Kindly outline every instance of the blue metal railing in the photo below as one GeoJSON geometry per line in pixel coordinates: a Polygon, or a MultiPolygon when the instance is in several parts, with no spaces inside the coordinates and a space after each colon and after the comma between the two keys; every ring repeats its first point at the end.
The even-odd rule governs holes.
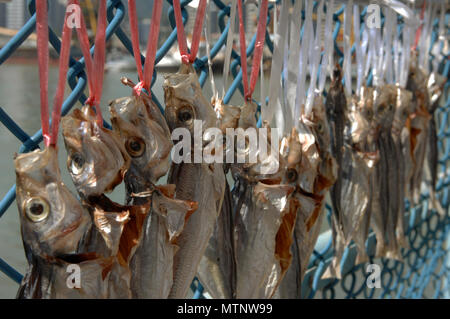
{"type": "MultiPolygon", "coordinates": [[[[434,211],[428,210],[428,192],[421,195],[421,204],[413,208],[407,203],[408,226],[406,232],[410,248],[401,250],[405,262],[374,258],[375,237],[372,233],[366,243],[371,262],[381,265],[381,289],[368,288],[366,284],[367,275],[363,265],[354,265],[356,251],[353,245],[347,248],[341,263],[343,276],[342,280],[332,279],[324,280],[320,277],[333,256],[330,231],[326,232],[320,236],[309,265],[309,269],[302,284],[303,296],[311,298],[317,297],[330,298],[338,296],[349,298],[371,298],[375,297],[388,298],[450,298],[450,255],[447,248],[450,243],[450,215],[440,216],[434,211]]],[[[450,83],[447,79],[444,96],[445,104],[435,112],[439,123],[438,134],[440,152],[439,169],[442,175],[437,185],[438,199],[448,212],[449,202],[450,127],[449,122],[450,100],[447,93],[450,83]]],[[[86,83],[83,58],[77,61],[71,57],[67,79],[72,91],[63,104],[62,115],[67,114],[77,101],[84,102],[86,97],[83,93],[86,83]]],[[[107,40],[115,34],[129,53],[133,54],[131,41],[121,27],[126,11],[122,0],[107,0],[107,40]]],[[[27,135],[4,110],[0,108],[0,121],[22,143],[18,152],[28,152],[37,148],[42,140],[41,129],[32,136],[27,135]]],[[[7,60],[35,29],[35,11],[34,0],[28,0],[28,7],[31,17],[22,28],[0,51],[0,65],[7,60]]],[[[219,9],[218,22],[221,35],[211,48],[211,58],[215,57],[226,42],[229,24],[225,22],[230,13],[230,7],[219,0],[213,0],[213,4],[219,9]]],[[[231,73],[234,79],[223,99],[226,104],[237,91],[243,93],[239,54],[233,50],[232,54],[231,73]]],[[[155,55],[157,64],[177,41],[172,1],[166,0],[170,5],[167,14],[173,30],[155,55]]],[[[343,14],[343,6],[334,15],[335,27],[333,34],[335,51],[342,65],[343,52],[339,49],[337,38],[342,25],[338,18],[343,14]]],[[[200,74],[199,79],[203,87],[208,75],[207,56],[196,58],[194,66],[200,74]]],[[[15,200],[15,185],[12,185],[0,202],[0,218],[15,200]]],[[[22,275],[0,257],[0,270],[17,283],[21,281],[22,275]]],[[[49,29],[49,42],[59,54],[60,42],[54,31],[49,29]]],[[[195,279],[191,286],[194,291],[194,298],[203,298],[203,286],[195,279]]],[[[447,77],[450,67],[449,57],[445,56],[439,66],[440,73],[447,77]]],[[[188,21],[190,17],[184,8],[191,0],[183,0],[181,4],[184,23],[188,21]]],[[[252,55],[257,35],[253,35],[247,49],[247,56],[252,55]]],[[[432,31],[432,42],[436,41],[438,24],[434,21],[432,31]]],[[[274,46],[267,33],[266,44],[271,52],[274,46]]],[[[275,5],[271,4],[269,8],[268,22],[275,5]]],[[[154,97],[155,102],[163,109],[163,104],[154,97]]],[[[445,26],[448,35],[448,14],[445,26]]],[[[155,70],[152,86],[158,75],[155,70]]],[[[332,209],[327,206],[328,215],[332,209]]],[[[361,15],[362,21],[366,10],[361,15]]],[[[430,61],[435,57],[430,54],[430,61]]],[[[110,126],[105,122],[106,128],[110,126]]]]}

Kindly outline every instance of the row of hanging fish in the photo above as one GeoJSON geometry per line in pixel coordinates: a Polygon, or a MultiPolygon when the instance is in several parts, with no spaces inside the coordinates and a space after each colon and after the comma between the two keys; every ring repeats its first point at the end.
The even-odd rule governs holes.
{"type": "MultiPolygon", "coordinates": [[[[197,277],[212,298],[300,298],[303,280],[324,220],[327,196],[333,209],[331,217],[334,257],[324,276],[342,278],[340,264],[345,248],[354,242],[358,250],[357,264],[368,261],[365,243],[372,228],[377,238],[376,256],[402,260],[401,248],[407,248],[404,197],[416,204],[420,198],[425,166],[430,174],[430,202],[433,208],[445,214],[436,197],[438,155],[435,116],[444,82],[438,73],[439,63],[429,70],[427,53],[431,21],[440,12],[439,34],[444,35],[443,18],[446,5],[430,3],[424,11],[425,17],[415,48],[410,50],[417,27],[408,23],[401,32],[396,28],[397,12],[384,6],[385,25],[384,29],[360,29],[359,5],[347,4],[344,11],[344,64],[340,67],[333,50],[333,10],[326,10],[323,0],[315,7],[312,1],[284,1],[275,7],[275,33],[268,106],[264,96],[259,107],[252,96],[263,56],[268,0],[261,0],[256,41],[249,81],[247,77],[247,58],[240,59],[244,99],[241,106],[228,105],[224,95],[218,95],[209,63],[213,92],[212,99],[205,98],[194,65],[203,26],[208,37],[208,1],[200,0],[189,53],[184,31],[179,0],[173,0],[182,65],[177,73],[165,75],[163,113],[150,94],[163,1],[155,1],[144,66],[139,56],[135,2],[129,0],[130,27],[140,83],[135,84],[128,78],[121,78],[122,84],[130,87],[132,95],[115,99],[109,105],[112,129],[104,128],[99,106],[102,88],[106,21],[106,3],[100,0],[95,52],[91,59],[84,21],[77,31],[84,55],[90,94],[85,106],[61,118],[62,133],[67,154],[67,167],[78,194],[74,196],[62,182],[57,160],[57,133],[62,99],[55,99],[51,134],[48,129],[48,109],[41,103],[44,141],[50,135],[46,149],[16,155],[17,197],[23,242],[29,266],[18,293],[18,298],[186,298],[193,279],[197,277]],[[228,129],[265,131],[268,152],[258,154],[256,162],[235,162],[237,156],[251,157],[250,140],[239,146],[226,140],[219,142],[203,133],[210,128],[218,128],[224,135],[228,129]],[[170,160],[174,146],[171,133],[181,128],[188,131],[190,149],[180,164],[170,160]],[[225,160],[211,163],[195,161],[195,147],[223,152],[225,160]],[[352,57],[350,41],[352,22],[355,36],[357,75],[356,88],[352,90],[351,73],[352,57]],[[106,196],[123,182],[126,190],[125,204],[115,203],[106,196]],[[81,271],[79,286],[69,285],[67,268],[74,265],[81,271]],[[194,137],[196,119],[202,122],[201,146],[194,137]],[[328,73],[332,82],[323,97],[328,73]],[[373,79],[371,86],[362,84],[370,75],[373,79]],[[276,130],[283,135],[275,140],[271,133],[276,130]],[[312,21],[314,9],[318,17],[315,28],[312,21]],[[168,185],[157,184],[166,175],[168,185]],[[300,18],[302,9],[306,14],[304,23],[300,18]],[[229,153],[234,162],[226,162],[229,153]]],[[[224,72],[224,93],[228,77],[236,16],[239,22],[241,57],[246,55],[242,1],[232,0],[224,72]]],[[[36,1],[38,26],[45,25],[46,1],[36,1]]],[[[406,6],[406,20],[415,18],[415,12],[406,6]]],[[[37,36],[46,44],[45,32],[39,31],[37,36]]],[[[443,35],[438,42],[447,48],[447,39],[443,35]]],[[[59,86],[64,87],[65,74],[60,75],[59,86]]],[[[334,9],[334,0],[325,6],[334,9]]],[[[40,59],[40,68],[45,66],[45,59],[40,59]]],[[[60,66],[68,62],[61,57],[60,66]]]]}

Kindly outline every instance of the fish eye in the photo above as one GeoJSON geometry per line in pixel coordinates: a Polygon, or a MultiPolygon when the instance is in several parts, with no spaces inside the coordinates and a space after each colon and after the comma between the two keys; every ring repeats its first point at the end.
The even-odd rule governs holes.
{"type": "Polygon", "coordinates": [[[324,129],[323,124],[320,122],[318,122],[317,127],[317,129],[319,133],[323,133],[324,129]]]}
{"type": "Polygon", "coordinates": [[[72,174],[77,175],[81,174],[82,170],[83,172],[85,161],[85,159],[83,155],[79,153],[75,153],[70,156],[70,160],[69,169],[72,174]]]}
{"type": "Polygon", "coordinates": [[[42,198],[38,197],[33,197],[29,199],[25,202],[24,209],[27,218],[36,223],[45,220],[48,216],[50,212],[50,208],[48,202],[42,198]]]}
{"type": "Polygon", "coordinates": [[[298,177],[297,171],[295,169],[291,168],[289,170],[288,168],[286,175],[288,182],[292,182],[291,183],[296,181],[298,177]]]}
{"type": "Polygon", "coordinates": [[[194,116],[192,108],[188,106],[184,106],[179,110],[177,115],[179,122],[183,123],[188,124],[193,120],[194,116]]]}
{"type": "Polygon", "coordinates": [[[133,157],[140,157],[145,151],[145,143],[142,138],[136,137],[131,137],[131,138],[127,140],[125,146],[128,153],[133,157]]]}

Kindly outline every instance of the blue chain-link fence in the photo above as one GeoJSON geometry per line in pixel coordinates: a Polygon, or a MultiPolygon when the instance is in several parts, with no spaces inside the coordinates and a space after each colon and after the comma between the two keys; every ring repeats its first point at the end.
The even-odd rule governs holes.
{"type": "MultiPolygon", "coordinates": [[[[450,101],[448,94],[450,83],[447,79],[442,100],[443,104],[436,112],[438,126],[439,160],[439,170],[440,178],[437,185],[438,198],[447,213],[444,217],[428,208],[428,193],[422,193],[420,206],[411,207],[406,204],[408,223],[406,232],[410,248],[402,250],[403,262],[374,258],[375,237],[372,233],[367,242],[367,248],[370,255],[370,263],[378,264],[381,268],[381,288],[369,288],[366,282],[368,275],[364,265],[354,265],[356,251],[354,246],[348,247],[342,260],[342,280],[333,279],[321,280],[321,276],[333,255],[330,231],[323,233],[319,238],[303,283],[303,296],[309,298],[321,297],[326,298],[342,297],[351,298],[450,298],[450,217],[448,213],[450,201],[449,195],[450,175],[450,127],[449,123],[450,101]]],[[[86,83],[86,75],[84,71],[84,59],[76,60],[71,57],[67,80],[72,91],[62,106],[62,115],[67,114],[77,101],[84,102],[86,97],[83,93],[86,83]]],[[[133,55],[131,41],[121,26],[126,14],[124,0],[107,0],[108,25],[106,34],[107,40],[115,34],[129,53],[133,55]]],[[[41,130],[30,136],[5,112],[0,108],[0,120],[21,143],[19,152],[28,152],[38,148],[42,138],[41,130]]],[[[28,7],[31,17],[22,28],[0,51],[0,64],[6,61],[17,48],[34,32],[36,21],[34,0],[28,0],[28,7]]],[[[230,7],[219,0],[211,0],[219,10],[217,22],[221,33],[218,39],[211,48],[211,57],[214,58],[225,45],[229,27],[227,18],[230,13],[230,7]]],[[[232,96],[243,89],[241,84],[240,57],[237,52],[233,50],[230,68],[234,79],[225,96],[224,102],[228,103],[232,96]]],[[[156,64],[164,57],[177,40],[172,1],[167,0],[170,6],[167,14],[173,30],[156,53],[156,64]]],[[[195,61],[194,66],[200,73],[200,82],[203,87],[208,75],[207,56],[202,56],[195,61]]],[[[15,200],[15,184],[3,196],[0,205],[0,218],[15,200]]],[[[22,280],[22,275],[0,257],[0,270],[18,283],[22,280]]],[[[342,24],[339,18],[343,13],[343,7],[334,13],[335,28],[333,34],[336,54],[343,57],[336,40],[342,24]]],[[[447,78],[450,67],[449,56],[444,56],[439,66],[439,72],[447,78]]],[[[60,52],[60,42],[58,37],[50,28],[49,40],[56,52],[60,52]]],[[[194,291],[194,298],[204,298],[203,288],[195,279],[191,287],[194,291]]],[[[432,45],[438,38],[438,19],[432,23],[432,45]]],[[[181,2],[185,24],[191,18],[184,8],[191,0],[185,0],[181,2]]],[[[252,54],[256,38],[255,34],[248,45],[247,56],[252,54]]],[[[449,34],[449,15],[445,15],[445,34],[449,34]]],[[[274,46],[267,32],[266,45],[272,51],[274,46]]],[[[269,8],[268,20],[274,9],[273,3],[269,8]]],[[[361,16],[362,22],[367,10],[363,10],[361,16]]],[[[163,104],[154,97],[159,106],[163,104]]],[[[155,71],[153,83],[158,75],[155,71]]],[[[430,53],[430,62],[434,56],[430,53]]],[[[330,215],[330,207],[326,207],[330,215]]],[[[110,126],[105,122],[106,128],[110,126]]]]}

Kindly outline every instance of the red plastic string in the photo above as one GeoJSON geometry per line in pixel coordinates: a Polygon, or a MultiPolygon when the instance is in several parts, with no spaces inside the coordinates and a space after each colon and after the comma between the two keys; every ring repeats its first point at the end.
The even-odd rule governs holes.
{"type": "Polygon", "coordinates": [[[48,43],[48,23],[47,0],[36,0],[36,23],[37,45],[38,63],[39,69],[40,91],[41,119],[42,132],[45,146],[48,146],[50,142],[49,127],[48,91],[48,68],[49,64],[48,43]]]}
{"type": "Polygon", "coordinates": [[[100,106],[100,102],[102,94],[103,87],[104,73],[105,57],[106,45],[106,0],[101,0],[99,4],[98,20],[97,27],[97,32],[95,40],[94,65],[94,76],[95,82],[94,104],[96,108],[97,122],[100,127],[103,127],[103,119],[101,113],[100,106]]]}
{"type": "Polygon", "coordinates": [[[142,73],[142,64],[139,46],[139,41],[136,9],[134,0],[128,0],[129,10],[130,25],[133,50],[140,80],[140,81],[134,88],[135,94],[139,96],[143,88],[150,92],[150,88],[151,84],[158,41],[162,10],[163,4],[162,0],[155,0],[153,4],[153,10],[146,51],[146,58],[144,66],[144,70],[142,73]]]}
{"type": "Polygon", "coordinates": [[[177,35],[182,63],[186,64],[190,64],[194,62],[199,48],[199,42],[200,42],[205,13],[206,13],[207,0],[200,0],[196,16],[193,32],[190,54],[188,53],[187,48],[187,42],[182,19],[180,0],[173,0],[173,5],[174,9],[175,19],[177,30],[177,35]]]}
{"type": "MultiPolygon", "coordinates": [[[[94,78],[91,76],[93,73],[93,63],[92,58],[90,52],[90,45],[85,22],[83,15],[80,15],[80,28],[76,28],[78,38],[79,38],[80,45],[85,61],[86,71],[88,75],[87,79],[90,93],[95,91],[94,78]]],[[[74,4],[79,5],[78,0],[74,0],[74,4]]]]}
{"type": "Polygon", "coordinates": [[[253,62],[250,79],[250,87],[249,87],[247,75],[247,62],[245,38],[245,32],[243,20],[243,14],[242,1],[238,0],[239,22],[240,44],[241,61],[244,89],[244,96],[246,100],[251,100],[251,98],[255,88],[258,76],[264,48],[267,19],[268,4],[268,0],[262,0],[261,2],[257,30],[255,47],[254,51],[253,62]]]}
{"type": "MultiPolygon", "coordinates": [[[[59,64],[59,69],[58,82],[57,89],[55,95],[52,116],[52,130],[51,135],[50,146],[56,146],[57,142],[58,135],[58,131],[61,115],[61,110],[63,102],[69,59],[71,41],[72,29],[68,26],[67,21],[70,13],[66,11],[62,35],[59,64]]],[[[69,5],[70,3],[73,1],[69,1],[69,5]]]]}
{"type": "MultiPolygon", "coordinates": [[[[136,63],[138,74],[140,81],[143,81],[144,76],[143,78],[142,61],[139,46],[139,41],[138,24],[137,17],[135,0],[128,0],[129,19],[130,25],[132,45],[134,58],[136,63]]],[[[153,19],[152,22],[153,24],[153,19]]]]}
{"type": "Polygon", "coordinates": [[[415,43],[413,49],[416,50],[418,43],[420,39],[421,34],[423,26],[424,13],[425,13],[426,0],[424,0],[423,5],[422,3],[421,14],[421,24],[417,30],[416,33],[415,39],[415,43]]]}
{"type": "MultiPolygon", "coordinates": [[[[90,96],[86,101],[86,105],[94,106],[96,110],[96,121],[99,126],[103,128],[103,120],[100,106],[100,102],[102,94],[103,84],[103,79],[105,59],[106,39],[106,0],[101,0],[99,4],[97,30],[95,41],[95,45],[94,58],[91,57],[90,50],[90,45],[85,22],[83,15],[80,16],[80,26],[77,30],[77,34],[79,39],[80,45],[85,61],[90,96]]],[[[79,5],[78,0],[72,0],[77,5],[79,5]]]]}
{"type": "Polygon", "coordinates": [[[247,59],[245,33],[243,15],[242,0],[237,1],[238,5],[239,25],[240,47],[240,57],[241,63],[242,75],[244,90],[244,94],[245,98],[247,98],[247,94],[249,91],[248,85],[247,68],[247,59]]]}

